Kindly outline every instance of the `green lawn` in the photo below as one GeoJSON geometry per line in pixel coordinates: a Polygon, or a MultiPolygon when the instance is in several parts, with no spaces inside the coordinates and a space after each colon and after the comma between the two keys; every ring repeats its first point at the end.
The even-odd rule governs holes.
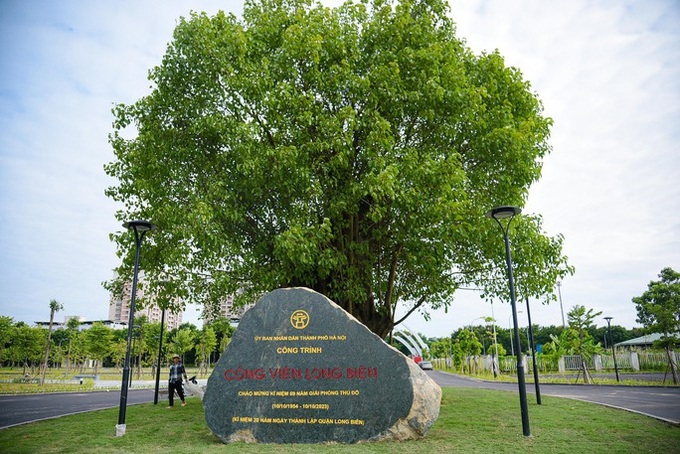
{"type": "Polygon", "coordinates": [[[271,453],[291,454],[304,453],[384,453],[393,454],[418,452],[437,454],[462,453],[656,453],[680,453],[680,428],[643,416],[593,404],[546,396],[542,405],[529,404],[532,437],[523,437],[518,400],[515,393],[500,391],[457,388],[444,388],[440,417],[424,440],[396,443],[373,443],[353,445],[270,445],[222,444],[210,431],[205,422],[201,402],[191,397],[186,407],[167,409],[162,405],[148,404],[129,406],[127,410],[127,434],[122,437],[115,437],[118,409],[110,409],[71,416],[0,430],[0,452],[5,453],[143,453],[160,452],[266,454],[271,453]]]}

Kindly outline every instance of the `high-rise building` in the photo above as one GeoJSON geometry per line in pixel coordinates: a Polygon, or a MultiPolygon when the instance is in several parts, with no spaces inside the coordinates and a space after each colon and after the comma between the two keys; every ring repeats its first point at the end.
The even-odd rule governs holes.
{"type": "MultiPolygon", "coordinates": [[[[132,283],[129,281],[125,283],[122,297],[117,297],[112,295],[109,308],[109,319],[115,323],[120,323],[127,324],[129,319],[131,292],[132,283]]],[[[140,271],[137,289],[136,302],[145,297],[151,303],[142,308],[136,308],[135,313],[135,317],[146,316],[148,321],[152,323],[158,323],[161,321],[162,311],[158,305],[154,302],[155,298],[154,295],[144,295],[143,285],[138,285],[143,282],[143,275],[140,271]]],[[[166,311],[164,323],[165,327],[169,330],[177,328],[182,324],[182,312],[174,312],[166,311]]],[[[114,280],[116,276],[114,272],[114,280]]]]}
{"type": "MultiPolygon", "coordinates": [[[[222,300],[220,303],[220,307],[218,317],[223,317],[228,319],[234,322],[238,322],[244,313],[255,304],[246,304],[245,306],[235,307],[234,304],[234,296],[230,295],[222,300]]],[[[204,311],[203,316],[206,323],[209,323],[215,319],[215,317],[208,313],[204,311]]]]}

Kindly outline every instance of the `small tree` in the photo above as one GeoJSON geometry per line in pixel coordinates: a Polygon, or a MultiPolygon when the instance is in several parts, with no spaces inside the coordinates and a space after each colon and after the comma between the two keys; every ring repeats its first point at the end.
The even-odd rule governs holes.
{"type": "Polygon", "coordinates": [[[218,358],[228,345],[235,330],[228,319],[224,317],[220,317],[212,321],[209,325],[213,330],[215,334],[217,343],[216,348],[218,351],[218,358]]]}
{"type": "Polygon", "coordinates": [[[48,332],[45,347],[45,357],[44,362],[43,369],[40,381],[40,386],[44,386],[45,377],[48,366],[49,357],[50,343],[54,318],[55,313],[63,309],[63,305],[56,300],[52,299],[49,304],[50,310],[50,318],[48,332]]]}
{"type": "Polygon", "coordinates": [[[92,359],[95,360],[94,374],[97,374],[99,364],[107,355],[111,353],[113,345],[113,335],[112,330],[104,325],[100,322],[95,322],[90,329],[84,331],[85,349],[92,359]]]}
{"type": "Polygon", "coordinates": [[[489,354],[496,357],[505,356],[507,355],[507,352],[503,346],[503,345],[496,342],[494,342],[488,347],[487,352],[489,354]]]}
{"type": "MultiPolygon", "coordinates": [[[[159,363],[159,351],[158,351],[161,334],[161,325],[158,321],[157,323],[151,323],[147,324],[144,330],[144,334],[143,341],[145,345],[145,350],[149,353],[149,357],[151,361],[152,376],[156,374],[156,368],[159,363]]],[[[164,339],[167,332],[166,327],[163,325],[163,333],[164,339]]],[[[167,345],[164,345],[164,350],[167,349],[167,345]]]]}
{"type": "Polygon", "coordinates": [[[587,361],[598,347],[593,341],[592,337],[588,334],[587,329],[591,327],[595,318],[602,314],[602,311],[594,313],[592,308],[587,310],[584,306],[576,305],[572,309],[568,314],[569,327],[578,333],[578,352],[579,352],[584,383],[589,384],[593,382],[587,367],[587,361]]]}
{"type": "Polygon", "coordinates": [[[74,340],[76,340],[78,333],[78,328],[80,325],[80,320],[74,317],[67,320],[68,345],[68,349],[66,361],[67,363],[67,370],[69,370],[71,366],[72,358],[72,351],[74,340]]]}
{"type": "Polygon", "coordinates": [[[200,361],[199,374],[203,373],[207,374],[210,364],[210,355],[217,345],[216,335],[213,329],[208,326],[204,326],[202,331],[200,333],[200,337],[198,341],[198,354],[200,361]]]}
{"type": "Polygon", "coordinates": [[[144,354],[150,352],[149,346],[145,340],[145,331],[148,324],[148,318],[145,314],[136,318],[133,330],[134,341],[135,350],[133,351],[133,355],[137,356],[136,363],[137,379],[141,379],[142,365],[142,361],[144,354]]]}
{"type": "Polygon", "coordinates": [[[190,350],[195,347],[195,338],[194,333],[189,328],[183,328],[178,330],[175,334],[171,343],[171,346],[175,353],[179,354],[182,359],[182,362],[184,362],[184,354],[190,350]]]}
{"type": "Polygon", "coordinates": [[[677,364],[673,350],[680,342],[680,274],[668,267],[663,269],[659,275],[661,281],[651,281],[648,286],[648,290],[638,297],[631,299],[636,305],[638,315],[637,321],[643,325],[649,333],[661,333],[661,339],[654,344],[664,349],[667,355],[673,379],[673,384],[678,384],[677,364]]]}
{"type": "Polygon", "coordinates": [[[122,370],[127,348],[127,339],[113,339],[112,345],[110,355],[111,355],[111,359],[118,370],[122,370]]]}
{"type": "Polygon", "coordinates": [[[445,338],[437,339],[429,344],[430,355],[434,358],[446,358],[451,356],[452,352],[452,344],[450,336],[445,338]]]}
{"type": "Polygon", "coordinates": [[[0,365],[5,358],[5,351],[10,344],[10,342],[13,337],[14,329],[15,331],[13,318],[6,316],[0,316],[0,365]]]}
{"type": "Polygon", "coordinates": [[[466,329],[461,329],[454,342],[454,356],[458,360],[461,367],[461,372],[465,372],[466,368],[469,373],[473,372],[472,357],[480,355],[482,351],[482,345],[473,332],[466,329]]]}
{"type": "Polygon", "coordinates": [[[16,329],[13,334],[12,343],[10,349],[10,356],[14,362],[22,362],[23,368],[23,374],[27,375],[27,368],[30,367],[32,374],[35,370],[35,366],[40,364],[41,353],[46,337],[45,329],[39,328],[32,328],[22,322],[15,324],[16,329]]]}

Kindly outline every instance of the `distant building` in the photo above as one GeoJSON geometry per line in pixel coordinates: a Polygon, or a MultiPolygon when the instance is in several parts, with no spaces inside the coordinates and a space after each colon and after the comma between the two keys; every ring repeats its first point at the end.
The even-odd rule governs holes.
{"type": "MultiPolygon", "coordinates": [[[[654,342],[659,340],[663,337],[661,333],[652,333],[640,337],[621,342],[614,345],[617,347],[635,347],[643,349],[652,347],[654,342]]],[[[675,335],[677,336],[680,335],[680,333],[675,335]]]]}
{"type": "MultiPolygon", "coordinates": [[[[64,318],[64,322],[58,322],[54,321],[52,324],[52,330],[62,329],[66,329],[68,326],[68,321],[73,318],[79,319],[78,331],[83,331],[91,328],[93,324],[98,323],[102,323],[103,325],[113,329],[121,329],[126,327],[126,325],[115,322],[111,320],[98,320],[88,321],[79,316],[67,316],[64,318]]],[[[33,326],[40,327],[49,328],[49,321],[36,321],[33,326]]]]}
{"type": "MultiPolygon", "coordinates": [[[[126,282],[124,288],[122,297],[117,297],[112,295],[109,307],[109,319],[115,323],[127,324],[129,319],[131,292],[132,282],[126,282]]],[[[154,323],[161,323],[162,311],[158,305],[153,302],[155,298],[153,295],[144,295],[143,285],[138,285],[143,282],[143,274],[140,273],[139,278],[136,297],[137,301],[142,298],[145,298],[152,303],[141,309],[136,308],[135,313],[135,317],[146,316],[149,322],[154,323]]],[[[182,312],[174,312],[166,311],[164,323],[166,329],[171,330],[179,327],[182,323],[182,312]]]]}
{"type": "MultiPolygon", "coordinates": [[[[254,303],[239,307],[234,307],[234,296],[230,295],[221,301],[218,317],[224,317],[235,323],[239,322],[243,314],[254,305],[254,303]]],[[[203,318],[205,323],[209,323],[216,318],[205,312],[204,311],[203,318]]]]}

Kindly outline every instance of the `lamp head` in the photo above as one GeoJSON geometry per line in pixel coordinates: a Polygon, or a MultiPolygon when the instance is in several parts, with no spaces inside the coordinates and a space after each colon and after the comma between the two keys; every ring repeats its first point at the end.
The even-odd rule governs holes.
{"type": "Polygon", "coordinates": [[[610,321],[614,318],[610,316],[607,317],[604,317],[605,320],[609,323],[610,323],[610,321]]]}
{"type": "Polygon", "coordinates": [[[156,229],[155,225],[148,221],[139,220],[132,221],[126,222],[122,225],[126,228],[135,230],[139,232],[143,232],[156,229]]]}
{"type": "Polygon", "coordinates": [[[519,207],[511,206],[500,206],[490,209],[486,214],[487,217],[496,219],[496,220],[512,218],[517,215],[521,213],[521,209],[519,207]]]}

